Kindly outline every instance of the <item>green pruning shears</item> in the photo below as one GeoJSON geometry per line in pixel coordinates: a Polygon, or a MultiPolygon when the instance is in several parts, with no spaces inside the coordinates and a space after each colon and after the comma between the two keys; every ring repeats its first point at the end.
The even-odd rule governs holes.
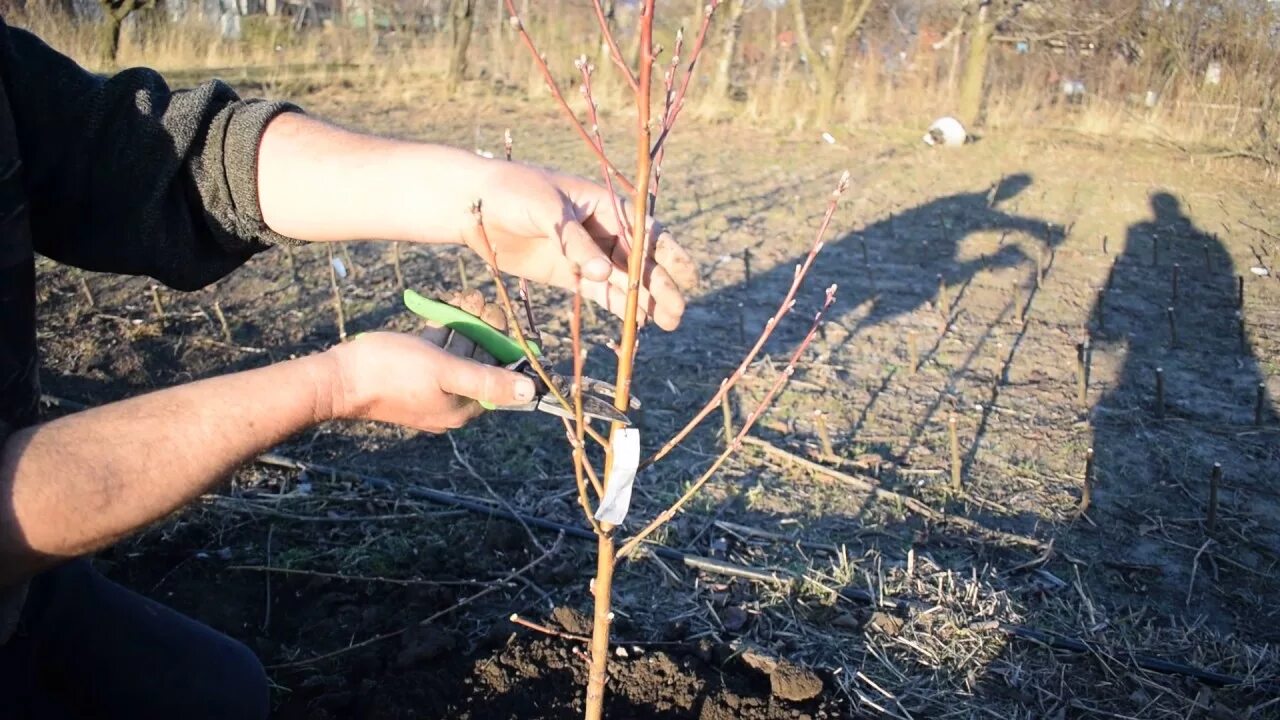
{"type": "MultiPolygon", "coordinates": [[[[521,373],[532,379],[535,385],[535,399],[525,405],[496,407],[483,401],[482,406],[489,410],[528,411],[536,410],[560,417],[573,418],[573,412],[565,408],[535,370],[517,340],[500,331],[479,318],[455,306],[426,297],[407,288],[402,296],[408,310],[428,321],[447,328],[469,339],[492,356],[507,369],[521,373]]],[[[583,377],[583,410],[585,417],[631,425],[631,419],[612,405],[617,392],[613,385],[593,378],[583,377]]],[[[552,373],[547,375],[563,398],[572,398],[573,379],[552,373]]],[[[528,340],[528,347],[534,357],[542,357],[541,348],[535,343],[528,340]]],[[[630,404],[633,409],[639,408],[640,402],[633,398],[630,404]]]]}

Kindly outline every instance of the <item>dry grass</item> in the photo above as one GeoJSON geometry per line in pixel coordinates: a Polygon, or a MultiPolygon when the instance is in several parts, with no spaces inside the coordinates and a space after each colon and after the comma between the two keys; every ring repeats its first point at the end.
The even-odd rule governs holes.
{"type": "MultiPolygon", "coordinates": [[[[1273,57],[1261,58],[1250,68],[1225,68],[1221,85],[1206,86],[1198,76],[1157,83],[1150,68],[1105,57],[1046,53],[1018,55],[1006,44],[996,50],[986,122],[990,129],[1033,126],[1055,127],[1087,134],[1139,138],[1199,151],[1240,152],[1269,156],[1261,125],[1271,114],[1265,100],[1274,94],[1273,57]],[[1081,105],[1065,104],[1058,88],[1062,78],[1083,79],[1089,94],[1081,105]],[[1161,103],[1152,109],[1142,102],[1148,89],[1161,92],[1161,103]]],[[[246,17],[241,41],[222,41],[211,26],[194,22],[158,23],[141,16],[126,25],[118,64],[155,66],[183,84],[214,74],[230,80],[253,81],[268,92],[281,94],[344,84],[381,88],[394,96],[445,73],[449,41],[445,33],[383,32],[373,40],[363,30],[339,27],[295,31],[284,18],[246,17]]],[[[886,52],[874,36],[849,62],[837,111],[838,126],[817,131],[888,129],[915,133],[935,117],[955,111],[957,81],[952,48],[908,47],[905,57],[886,52]]],[[[694,91],[700,115],[717,120],[743,119],[785,130],[808,127],[817,88],[798,51],[770,44],[765,12],[748,13],[730,98],[711,98],[694,91]]],[[[470,94],[542,94],[546,92],[507,24],[487,6],[480,9],[470,55],[470,94]]],[[[525,23],[537,35],[562,88],[576,86],[571,60],[582,54],[595,58],[598,32],[582,22],[590,13],[547,14],[535,8],[525,23]]],[[[97,71],[93,26],[38,11],[9,17],[10,23],[34,30],[54,46],[97,71]]],[[[604,80],[596,91],[603,112],[621,108],[628,98],[604,80]]],[[[658,44],[671,48],[679,19],[670,19],[654,32],[658,44]]],[[[713,38],[699,78],[707,83],[718,51],[713,38]]]]}

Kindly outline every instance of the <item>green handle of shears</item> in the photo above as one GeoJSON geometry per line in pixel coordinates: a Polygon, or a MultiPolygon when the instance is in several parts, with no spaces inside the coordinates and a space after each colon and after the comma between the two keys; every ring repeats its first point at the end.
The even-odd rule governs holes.
{"type": "MultiPolygon", "coordinates": [[[[525,354],[518,341],[493,327],[478,317],[452,305],[425,297],[411,289],[406,289],[403,294],[404,303],[409,310],[428,321],[448,328],[471,340],[495,358],[497,362],[505,366],[524,358],[525,354]]],[[[535,342],[527,341],[533,355],[539,357],[543,354],[535,342]]],[[[482,406],[491,410],[495,408],[490,403],[482,402],[482,406]]]]}

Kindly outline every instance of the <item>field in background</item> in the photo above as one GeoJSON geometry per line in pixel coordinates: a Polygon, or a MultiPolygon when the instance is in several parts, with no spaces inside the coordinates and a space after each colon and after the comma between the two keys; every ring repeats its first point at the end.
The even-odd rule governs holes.
{"type": "MultiPolygon", "coordinates": [[[[1197,53],[1194,48],[1124,60],[1133,49],[1115,38],[1126,16],[1119,12],[1111,22],[1079,31],[1090,22],[1047,19],[1060,29],[1029,41],[1027,54],[1019,54],[1015,36],[999,35],[992,62],[985,116],[988,131],[1033,127],[1148,139],[1177,149],[1220,156],[1246,155],[1263,160],[1274,158],[1276,53],[1217,44],[1197,53]],[[1207,84],[1204,77],[1209,63],[1227,51],[1235,52],[1231,63],[1219,63],[1220,83],[1207,84]],[[1084,83],[1083,102],[1068,102],[1061,84],[1072,81],[1084,83]]],[[[724,35],[724,22],[714,25],[697,87],[690,94],[704,118],[833,133],[878,131],[886,127],[919,133],[936,117],[957,112],[964,39],[950,35],[959,12],[942,3],[919,3],[913,34],[905,34],[878,6],[848,51],[835,112],[826,127],[813,127],[818,80],[795,43],[789,11],[753,6],[744,14],[724,97],[708,96],[724,35]]],[[[221,40],[212,19],[160,22],[151,13],[136,13],[125,27],[117,66],[149,65],[171,73],[177,83],[195,82],[213,73],[270,94],[291,93],[343,83],[395,97],[412,96],[446,73],[449,51],[448,31],[418,17],[397,30],[394,15],[374,33],[341,25],[296,28],[289,17],[245,16],[239,40],[221,40]]],[[[476,4],[465,95],[474,97],[519,96],[545,97],[546,91],[496,2],[476,4]]],[[[526,23],[545,51],[563,89],[575,88],[572,59],[584,54],[606,68],[588,5],[576,0],[528,4],[526,23]]],[[[55,46],[89,66],[104,69],[97,57],[95,23],[37,10],[9,16],[10,23],[33,28],[55,46]]],[[[661,13],[656,41],[670,49],[679,26],[691,32],[698,22],[700,2],[661,13]]],[[[809,22],[818,43],[832,3],[811,3],[809,22]]],[[[625,100],[601,82],[603,107],[625,100]]],[[[620,3],[617,20],[625,43],[629,18],[620,3]]]]}
{"type": "MultiPolygon", "coordinates": [[[[855,179],[799,307],[768,352],[789,348],[827,284],[840,285],[839,311],[750,446],[660,538],[667,547],[797,581],[762,583],[653,558],[625,565],[617,582],[615,631],[624,653],[612,666],[610,718],[1274,718],[1280,710],[1273,685],[1279,675],[1280,433],[1272,399],[1280,397],[1280,225],[1272,182],[1252,160],[1200,157],[1151,143],[1041,129],[997,132],[954,153],[925,149],[914,128],[835,133],[838,141],[718,121],[710,110],[672,138],[658,214],[696,255],[703,281],[677,334],[645,333],[637,378],[646,438],[663,439],[719,381],[736,346],[750,339],[789,280],[841,168],[855,179]],[[1137,652],[1246,679],[1245,687],[1220,688],[1138,667],[1137,652]],[[1063,652],[1001,631],[1017,625],[1093,642],[1088,652],[1063,652]],[[1205,526],[1212,463],[1225,467],[1216,528],[1205,526]],[[955,417],[964,491],[951,493],[948,418],[955,417]],[[812,667],[780,680],[759,670],[761,654],[812,667]],[[1089,337],[1087,398],[1077,398],[1077,344],[1089,337]],[[1096,451],[1091,506],[1080,515],[1088,448],[1096,451]],[[1244,276],[1244,339],[1237,323],[1236,276],[1244,276]],[[1154,407],[1156,366],[1166,380],[1163,418],[1154,407]],[[1257,384],[1263,383],[1263,427],[1253,425],[1257,384]]],[[[550,558],[519,578],[509,575],[555,546],[555,535],[421,499],[436,490],[570,526],[577,522],[561,429],[539,418],[494,414],[444,438],[361,424],[326,425],[279,448],[280,455],[339,471],[248,466],[223,490],[97,559],[110,575],[249,643],[272,669],[279,718],[576,718],[585,671],[574,641],[526,632],[507,621],[512,612],[579,634],[588,604],[592,546],[567,537],[550,558]]],[[[323,247],[268,252],[211,289],[179,295],[140,279],[94,275],[42,263],[39,286],[45,388],[53,396],[90,404],[324,348],[338,340],[333,291],[323,247]]],[[[494,151],[512,127],[519,158],[591,175],[595,164],[534,88],[515,47],[453,98],[416,57],[433,58],[430,46],[372,50],[338,34],[343,65],[315,67],[331,50],[302,45],[304,72],[254,69],[241,89],[294,96],[314,113],[354,127],[494,151]],[[397,60],[366,66],[371,51],[397,60]]],[[[353,273],[340,287],[347,333],[415,326],[401,307],[391,248],[354,242],[342,250],[353,273]]],[[[720,444],[719,422],[709,422],[663,465],[638,480],[633,518],[649,518],[703,469],[720,444]]],[[[481,263],[450,248],[403,248],[402,271],[408,285],[432,294],[484,281],[481,263]]],[[[565,296],[540,290],[535,296],[549,353],[564,356],[565,296]]],[[[590,373],[604,376],[610,325],[589,317],[590,373]]],[[[772,353],[754,366],[733,407],[749,407],[777,362],[772,353]]],[[[202,62],[217,68],[230,58],[213,45],[202,62]]]]}

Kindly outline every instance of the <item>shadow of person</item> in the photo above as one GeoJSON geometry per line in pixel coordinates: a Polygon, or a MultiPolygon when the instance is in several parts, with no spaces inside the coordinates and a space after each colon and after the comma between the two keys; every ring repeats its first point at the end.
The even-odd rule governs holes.
{"type": "MultiPolygon", "coordinates": [[[[1113,516],[1097,524],[1102,529],[1114,522],[1112,518],[1162,527],[1158,534],[1173,542],[1196,546],[1202,544],[1212,465],[1221,462],[1231,491],[1223,494],[1223,511],[1257,517],[1264,527],[1275,527],[1276,499],[1264,486],[1275,479],[1275,434],[1254,427],[1257,412],[1264,424],[1274,426],[1277,414],[1265,392],[1259,395],[1264,378],[1247,338],[1241,337],[1237,290],[1237,270],[1228,251],[1219,238],[1198,228],[1173,195],[1161,191],[1150,196],[1151,218],[1129,226],[1122,254],[1115,258],[1105,287],[1096,296],[1090,314],[1093,374],[1098,386],[1105,389],[1091,411],[1096,474],[1091,517],[1113,516]],[[1158,398],[1157,384],[1163,385],[1163,405],[1158,398]],[[1166,527],[1165,518],[1179,518],[1166,527]]],[[[1177,598],[1186,591],[1188,559],[1169,542],[1154,541],[1145,532],[1128,551],[1138,565],[1150,565],[1177,598]]],[[[1151,577],[1138,584],[1145,591],[1151,577]]]]}
{"type": "MultiPolygon", "coordinates": [[[[1061,228],[1047,221],[1004,210],[1004,206],[1025,192],[1034,181],[1030,175],[1022,173],[1006,176],[988,190],[955,194],[933,199],[827,242],[807,276],[791,321],[780,325],[765,352],[780,352],[795,345],[808,329],[807,319],[820,303],[824,287],[839,285],[837,304],[827,313],[827,322],[842,327],[850,338],[860,330],[884,323],[938,301],[939,276],[953,298],[962,296],[964,289],[981,271],[1027,264],[1031,260],[1017,244],[1005,241],[1010,234],[1022,233],[1053,248],[1065,237],[1061,228]],[[983,232],[1002,233],[998,249],[991,253],[968,259],[961,258],[961,246],[966,237],[983,232]]],[[[705,376],[705,363],[725,355],[723,348],[742,346],[752,341],[784,297],[805,254],[781,257],[768,269],[714,289],[692,300],[686,312],[686,326],[699,328],[698,346],[706,350],[700,355],[694,346],[673,353],[673,346],[688,342],[681,337],[663,338],[651,333],[643,344],[678,363],[698,362],[691,370],[705,376]]]]}

